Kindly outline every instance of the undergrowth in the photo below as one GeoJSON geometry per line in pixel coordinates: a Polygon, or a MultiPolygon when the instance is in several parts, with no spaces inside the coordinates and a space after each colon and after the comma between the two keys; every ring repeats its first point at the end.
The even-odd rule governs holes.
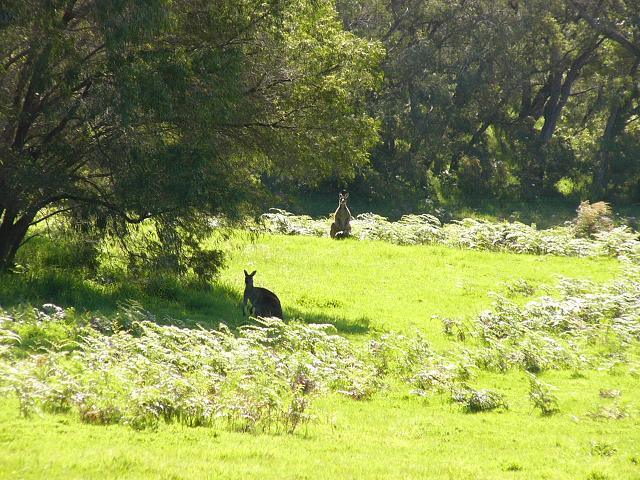
{"type": "MultiPolygon", "coordinates": [[[[216,426],[242,432],[294,432],[314,419],[313,400],[334,391],[358,402],[369,399],[400,379],[411,394],[426,397],[438,395],[458,404],[468,413],[509,408],[506,394],[477,385],[480,371],[500,373],[515,370],[528,372],[529,400],[545,416],[562,411],[552,388],[537,377],[549,370],[583,371],[596,368],[618,375],[639,375],[638,345],[640,341],[640,268],[627,263],[625,275],[610,284],[596,284],[581,280],[563,280],[545,296],[521,305],[497,295],[492,309],[469,321],[443,319],[443,328],[453,341],[447,351],[436,351],[423,334],[380,333],[366,343],[352,342],[336,334],[333,326],[264,319],[233,331],[221,324],[217,330],[157,325],[156,318],[134,303],[123,305],[114,317],[98,317],[46,305],[38,309],[24,307],[0,312],[0,390],[19,399],[21,413],[27,417],[37,411],[75,413],[84,422],[101,424],[122,423],[137,428],[152,428],[162,421],[194,426],[216,426]]],[[[601,418],[619,418],[630,413],[614,407],[589,414],[601,418]]]]}
{"type": "MultiPolygon", "coordinates": [[[[518,222],[492,222],[468,218],[443,225],[433,214],[406,215],[396,222],[392,222],[381,216],[371,213],[365,213],[357,216],[351,223],[353,237],[362,240],[381,240],[403,245],[424,244],[436,244],[459,248],[545,255],[576,256],[622,256],[638,261],[640,257],[640,236],[628,226],[613,227],[607,224],[607,228],[599,228],[600,217],[592,219],[584,214],[577,217],[575,222],[562,226],[539,231],[535,225],[528,225],[518,222]]],[[[314,219],[305,215],[294,215],[283,210],[273,209],[260,217],[260,228],[267,232],[295,235],[328,236],[331,219],[314,219]]]]}
{"type": "Polygon", "coordinates": [[[68,339],[79,338],[72,349],[40,345],[25,357],[20,333],[29,325],[44,325],[53,330],[65,320],[62,316],[49,316],[40,310],[33,316],[5,313],[1,318],[3,358],[0,370],[2,391],[18,396],[22,415],[29,415],[40,409],[51,412],[76,411],[84,422],[100,424],[123,423],[138,428],[152,427],[160,421],[175,421],[191,426],[222,424],[235,431],[281,431],[292,432],[313,418],[307,411],[312,397],[324,391],[367,389],[367,378],[373,378],[370,367],[357,358],[350,343],[333,333],[330,325],[285,324],[276,320],[263,319],[259,325],[241,327],[236,334],[222,324],[218,330],[192,329],[158,325],[148,319],[145,310],[124,306],[123,317],[134,318],[128,325],[90,321],[68,339]]]}

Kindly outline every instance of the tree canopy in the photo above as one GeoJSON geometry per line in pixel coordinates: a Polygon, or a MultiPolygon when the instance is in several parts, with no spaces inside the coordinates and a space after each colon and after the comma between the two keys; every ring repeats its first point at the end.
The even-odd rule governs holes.
{"type": "Polygon", "coordinates": [[[383,52],[376,42],[363,40],[343,29],[332,3],[325,0],[148,0],[13,0],[3,3],[0,36],[0,267],[10,264],[29,227],[56,212],[79,208],[133,223],[150,217],[181,218],[198,213],[232,213],[261,192],[261,175],[267,173],[312,183],[328,175],[353,176],[354,167],[364,162],[376,138],[375,121],[365,110],[365,98],[379,82],[377,67],[383,52]]]}
{"type": "Polygon", "coordinates": [[[558,188],[582,197],[636,200],[640,197],[640,164],[637,160],[640,149],[640,106],[638,66],[640,39],[639,1],[551,0],[429,0],[345,0],[337,3],[346,28],[365,38],[382,41],[387,51],[382,67],[386,77],[382,92],[369,104],[372,114],[382,120],[381,142],[373,153],[374,172],[391,182],[398,180],[425,188],[430,193],[525,197],[558,195],[558,188]]]}
{"type": "Polygon", "coordinates": [[[179,224],[188,231],[205,224],[211,214],[235,215],[275,184],[295,192],[328,182],[397,199],[399,190],[426,196],[531,198],[564,195],[574,198],[640,200],[640,2],[636,0],[147,0],[5,0],[0,11],[0,268],[10,265],[30,226],[64,211],[97,222],[140,222],[153,216],[170,229],[179,224]]]}

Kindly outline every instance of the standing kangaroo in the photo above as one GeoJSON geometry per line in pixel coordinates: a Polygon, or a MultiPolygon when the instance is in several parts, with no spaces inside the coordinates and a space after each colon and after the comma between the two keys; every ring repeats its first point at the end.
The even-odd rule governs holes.
{"type": "Polygon", "coordinates": [[[267,289],[259,287],[254,287],[253,282],[253,278],[256,273],[255,269],[251,274],[244,270],[245,278],[245,286],[243,302],[243,316],[268,317],[275,317],[283,319],[283,316],[281,304],[276,294],[267,289]]]}
{"type": "Polygon", "coordinates": [[[351,231],[350,221],[352,217],[347,205],[347,201],[349,194],[344,190],[339,193],[339,204],[334,214],[334,221],[331,225],[330,234],[331,238],[335,238],[338,239],[348,237],[351,231]]]}

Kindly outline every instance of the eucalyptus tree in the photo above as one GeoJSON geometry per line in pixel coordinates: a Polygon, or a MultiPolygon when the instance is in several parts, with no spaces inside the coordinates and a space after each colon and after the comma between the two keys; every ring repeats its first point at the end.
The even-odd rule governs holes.
{"type": "Polygon", "coordinates": [[[208,214],[232,214],[261,190],[261,175],[266,172],[286,178],[314,182],[329,174],[352,176],[355,166],[367,161],[368,150],[376,140],[376,122],[364,111],[364,100],[380,81],[376,68],[382,52],[379,45],[344,31],[330,0],[6,0],[0,13],[0,267],[10,266],[30,226],[67,210],[87,209],[124,222],[138,223],[152,217],[162,217],[165,223],[189,229],[192,221],[202,224],[208,214]]]}
{"type": "MultiPolygon", "coordinates": [[[[567,133],[567,120],[589,100],[598,67],[605,61],[603,47],[607,37],[602,31],[589,27],[570,3],[559,0],[497,0],[424,1],[412,0],[363,0],[355,2],[338,2],[346,27],[361,36],[382,41],[387,51],[383,64],[385,81],[382,93],[370,102],[371,111],[382,119],[382,141],[373,153],[373,164],[391,179],[395,177],[426,180],[427,176],[439,178],[440,182],[473,173],[463,189],[475,189],[484,183],[493,182],[496,190],[517,182],[519,192],[548,193],[560,178],[572,175],[577,168],[575,146],[567,133]],[[494,174],[506,170],[498,180],[492,180],[494,174]]],[[[589,120],[598,110],[585,110],[589,120]]]]}
{"type": "Polygon", "coordinates": [[[640,168],[636,159],[640,153],[640,76],[638,71],[640,62],[640,2],[636,0],[603,1],[579,0],[570,0],[569,3],[587,26],[608,40],[607,51],[607,58],[603,63],[604,74],[607,79],[604,96],[606,105],[604,118],[600,126],[600,135],[593,168],[592,187],[592,195],[596,198],[603,197],[606,193],[618,190],[630,181],[636,183],[640,168]]]}
{"type": "Polygon", "coordinates": [[[589,91],[593,65],[600,61],[599,54],[604,37],[582,25],[574,11],[562,1],[534,1],[517,3],[517,33],[514,37],[519,49],[518,61],[513,62],[512,76],[518,79],[519,86],[509,100],[505,102],[504,121],[495,127],[502,135],[501,140],[509,146],[511,156],[515,159],[513,172],[519,180],[523,192],[548,193],[560,178],[569,174],[575,166],[575,156],[571,145],[563,135],[558,133],[568,112],[582,102],[584,93],[589,91]]]}
{"type": "Polygon", "coordinates": [[[500,61],[501,52],[493,47],[497,44],[508,45],[502,36],[507,35],[503,8],[493,8],[492,3],[481,0],[463,1],[368,0],[359,2],[338,2],[346,27],[362,36],[381,41],[387,49],[383,64],[385,83],[381,94],[370,102],[371,111],[382,119],[382,141],[373,153],[374,166],[392,178],[398,175],[408,181],[422,183],[426,181],[428,170],[438,174],[449,169],[451,164],[456,168],[460,153],[473,148],[488,127],[490,118],[494,116],[497,99],[491,90],[495,73],[494,65],[500,61]]]}

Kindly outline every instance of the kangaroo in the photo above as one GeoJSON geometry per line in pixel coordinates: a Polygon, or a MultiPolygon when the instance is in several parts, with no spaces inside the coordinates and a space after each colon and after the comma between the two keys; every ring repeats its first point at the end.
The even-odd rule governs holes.
{"type": "Polygon", "coordinates": [[[253,278],[256,273],[255,269],[251,274],[244,270],[245,278],[245,286],[243,302],[243,316],[268,317],[276,317],[282,319],[284,318],[280,301],[274,293],[267,289],[259,287],[254,287],[253,282],[253,278]]]}
{"type": "Polygon", "coordinates": [[[331,238],[335,238],[338,239],[348,237],[351,231],[350,221],[352,218],[351,213],[347,206],[347,201],[349,194],[344,190],[339,193],[339,204],[334,214],[334,221],[331,226],[330,233],[331,238]]]}

